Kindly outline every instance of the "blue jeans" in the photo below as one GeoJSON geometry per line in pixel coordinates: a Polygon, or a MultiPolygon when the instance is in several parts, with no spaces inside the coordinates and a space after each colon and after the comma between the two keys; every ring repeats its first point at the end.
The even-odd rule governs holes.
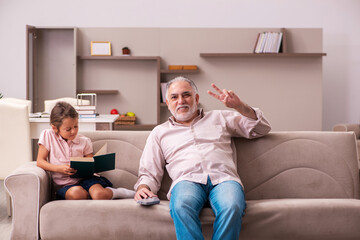
{"type": "Polygon", "coordinates": [[[176,184],[172,190],[170,202],[170,214],[173,219],[175,227],[177,239],[184,239],[188,240],[193,239],[204,239],[201,230],[201,223],[199,217],[199,213],[207,202],[209,203],[216,217],[213,227],[214,229],[212,239],[224,240],[229,239],[238,240],[241,228],[242,220],[246,206],[244,194],[242,186],[238,182],[232,181],[226,181],[214,186],[209,177],[207,184],[201,184],[188,181],[182,181],[176,184]]]}

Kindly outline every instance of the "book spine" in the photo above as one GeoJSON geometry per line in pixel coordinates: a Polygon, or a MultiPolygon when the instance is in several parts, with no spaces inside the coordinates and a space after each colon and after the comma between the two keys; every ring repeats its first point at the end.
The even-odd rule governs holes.
{"type": "Polygon", "coordinates": [[[253,52],[256,53],[257,53],[258,45],[259,47],[261,37],[261,33],[259,33],[257,37],[257,38],[254,48],[253,52]]]}
{"type": "Polygon", "coordinates": [[[274,34],[273,32],[269,32],[269,36],[267,41],[266,50],[265,52],[267,53],[271,53],[271,47],[274,40],[274,34]]]}
{"type": "Polygon", "coordinates": [[[268,33],[269,32],[265,32],[264,34],[264,38],[261,45],[260,50],[259,54],[260,53],[264,53],[265,51],[264,52],[266,41],[267,43],[268,33]]]}
{"type": "Polygon", "coordinates": [[[258,46],[256,54],[257,53],[261,53],[263,44],[265,40],[265,32],[263,32],[262,34],[261,32],[261,37],[260,42],[258,46]]]}
{"type": "Polygon", "coordinates": [[[277,45],[276,52],[279,53],[280,52],[280,48],[281,46],[283,33],[281,32],[280,31],[278,40],[277,45]]]}
{"type": "Polygon", "coordinates": [[[77,110],[77,111],[79,115],[92,114],[96,114],[95,110],[77,110]]]}
{"type": "Polygon", "coordinates": [[[271,52],[273,53],[277,53],[277,47],[279,38],[279,34],[277,31],[275,34],[274,42],[273,40],[272,48],[271,52]]]}
{"type": "Polygon", "coordinates": [[[80,110],[96,110],[96,105],[77,105],[74,107],[76,111],[80,110]]]}
{"type": "Polygon", "coordinates": [[[79,114],[79,118],[96,118],[96,114],[79,114]]]}

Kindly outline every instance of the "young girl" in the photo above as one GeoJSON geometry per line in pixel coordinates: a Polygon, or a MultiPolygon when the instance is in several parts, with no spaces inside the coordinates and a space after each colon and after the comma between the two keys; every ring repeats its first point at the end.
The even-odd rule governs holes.
{"type": "Polygon", "coordinates": [[[92,199],[132,198],[136,192],[123,188],[116,189],[112,188],[112,183],[104,177],[93,176],[85,179],[71,178],[70,176],[76,173],[75,169],[70,168],[70,157],[92,157],[93,153],[92,144],[89,138],[78,134],[78,114],[74,108],[69,104],[65,102],[58,102],[51,112],[50,119],[51,129],[47,129],[42,132],[39,139],[39,148],[37,160],[37,166],[51,172],[52,177],[56,192],[57,199],[70,199],[74,200],[85,199],[89,199],[89,194],[92,199]]]}

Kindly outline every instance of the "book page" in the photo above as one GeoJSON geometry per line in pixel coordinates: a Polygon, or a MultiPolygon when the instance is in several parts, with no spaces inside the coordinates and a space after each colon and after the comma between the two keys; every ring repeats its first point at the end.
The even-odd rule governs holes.
{"type": "Polygon", "coordinates": [[[97,152],[95,155],[96,156],[103,155],[107,153],[107,143],[105,143],[97,152]]]}
{"type": "Polygon", "coordinates": [[[75,161],[88,162],[92,162],[95,160],[91,157],[70,157],[70,161],[75,161]]]}
{"type": "Polygon", "coordinates": [[[50,114],[49,113],[41,112],[38,112],[34,113],[29,113],[29,117],[32,118],[50,118],[50,114]]]}

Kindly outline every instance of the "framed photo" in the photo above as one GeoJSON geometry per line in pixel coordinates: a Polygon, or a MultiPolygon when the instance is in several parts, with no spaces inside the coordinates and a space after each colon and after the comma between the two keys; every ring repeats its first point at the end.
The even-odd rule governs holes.
{"type": "Polygon", "coordinates": [[[91,56],[111,56],[111,44],[110,42],[102,41],[91,41],[91,56]]]}

